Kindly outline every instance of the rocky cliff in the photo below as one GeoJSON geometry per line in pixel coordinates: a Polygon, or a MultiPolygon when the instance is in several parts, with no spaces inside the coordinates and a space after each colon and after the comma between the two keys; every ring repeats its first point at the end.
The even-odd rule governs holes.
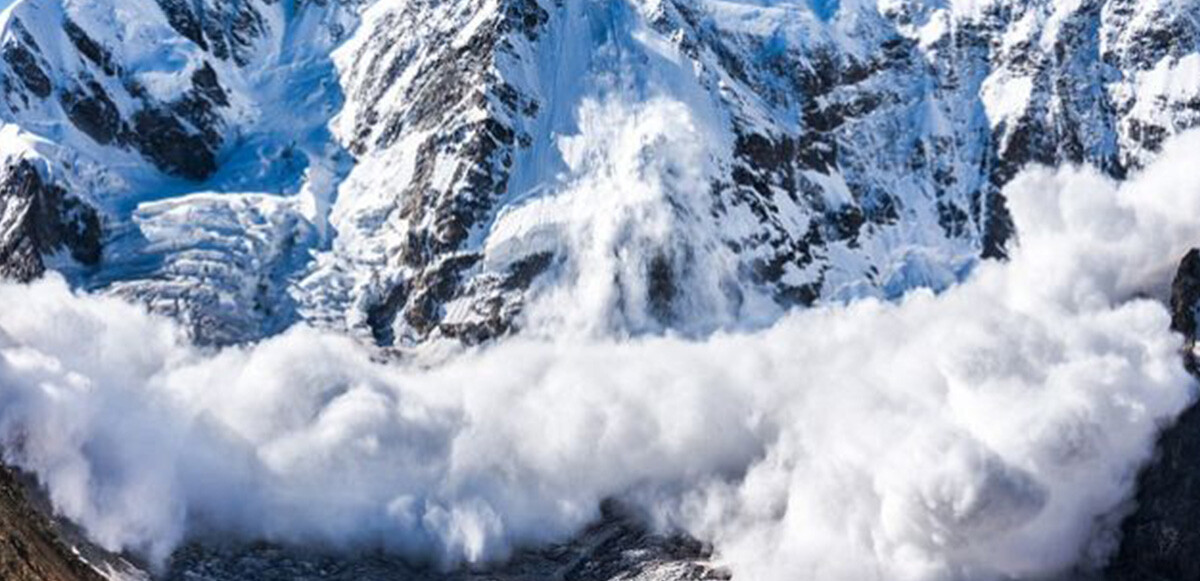
{"type": "Polygon", "coordinates": [[[0,466],[0,577],[8,581],[103,581],[105,577],[85,561],[81,553],[68,542],[64,535],[65,525],[47,516],[45,509],[30,500],[30,482],[24,482],[16,473],[0,466]]]}
{"type": "MultiPolygon", "coordinates": [[[[1200,561],[1196,557],[1200,548],[1200,533],[1195,524],[1200,513],[1200,406],[1194,406],[1179,417],[1176,424],[1165,430],[1159,441],[1155,460],[1140,473],[1133,512],[1123,521],[1121,546],[1107,570],[1107,578],[1117,581],[1144,581],[1200,579],[1200,561]]],[[[1171,326],[1188,338],[1183,356],[1190,371],[1200,377],[1196,359],[1197,315],[1200,305],[1200,249],[1193,249],[1182,260],[1172,285],[1171,304],[1173,317],[1171,326]]]]}

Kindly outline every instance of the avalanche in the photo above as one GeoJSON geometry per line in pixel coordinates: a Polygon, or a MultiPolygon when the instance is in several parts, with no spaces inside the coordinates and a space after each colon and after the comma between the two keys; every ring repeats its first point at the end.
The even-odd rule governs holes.
{"type": "Polygon", "coordinates": [[[669,337],[626,340],[512,340],[435,365],[384,364],[350,339],[300,327],[257,345],[214,352],[190,347],[176,326],[116,299],[72,294],[60,279],[0,287],[0,302],[22,307],[0,311],[0,437],[7,461],[37,474],[58,509],[109,549],[132,549],[162,560],[188,534],[383,548],[446,565],[502,558],[511,548],[565,538],[596,517],[602,500],[616,497],[640,508],[663,527],[677,527],[715,543],[718,557],[747,579],[1038,579],[1076,567],[1095,567],[1110,548],[1112,516],[1129,496],[1136,469],[1150,454],[1157,429],[1187,405],[1194,393],[1163,305],[1145,296],[1162,296],[1176,258],[1193,243],[1200,209],[1200,182],[1189,168],[1200,133],[1173,144],[1150,170],[1121,186],[1089,170],[1033,171],[1007,189],[1022,239],[1007,263],[983,263],[965,282],[939,295],[919,291],[893,304],[869,300],[793,313],[763,331],[693,341],[669,337]]]}
{"type": "Polygon", "coordinates": [[[1163,1],[941,0],[361,0],[20,0],[0,13],[0,271],[43,281],[0,285],[0,439],[4,461],[37,474],[59,513],[81,524],[96,543],[161,562],[187,539],[267,540],[346,549],[379,548],[444,567],[482,563],[577,534],[614,497],[658,525],[715,543],[718,558],[743,579],[938,580],[1040,578],[1102,565],[1136,476],[1159,430],[1193,399],[1161,300],[1176,262],[1196,241],[1200,183],[1188,166],[1200,139],[1184,131],[1200,123],[1196,3],[1163,1]]]}

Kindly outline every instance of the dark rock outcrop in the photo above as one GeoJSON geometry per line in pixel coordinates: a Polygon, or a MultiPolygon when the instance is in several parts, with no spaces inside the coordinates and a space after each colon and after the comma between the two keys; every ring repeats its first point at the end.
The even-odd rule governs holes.
{"type": "Polygon", "coordinates": [[[1200,407],[1193,406],[1180,417],[1177,424],[1164,432],[1159,441],[1156,460],[1139,476],[1136,511],[1121,524],[1122,540],[1118,553],[1110,564],[1106,576],[1109,581],[1200,581],[1200,457],[1200,407]]]}
{"type": "Polygon", "coordinates": [[[41,275],[45,269],[44,256],[65,249],[78,262],[85,265],[97,265],[101,259],[101,221],[95,210],[56,185],[46,182],[32,163],[23,160],[0,172],[0,277],[28,281],[41,275]]]}
{"type": "Polygon", "coordinates": [[[1172,330],[1183,334],[1191,344],[1195,342],[1197,335],[1197,309],[1200,305],[1200,249],[1192,249],[1185,256],[1181,262],[1172,286],[1170,301],[1170,306],[1172,314],[1172,330]]]}
{"type": "Polygon", "coordinates": [[[0,466],[0,579],[7,581],[103,581],[102,577],[80,559],[77,553],[63,539],[58,529],[59,525],[34,506],[28,499],[27,488],[18,475],[7,468],[0,466]]]}
{"type": "MultiPolygon", "coordinates": [[[[1165,430],[1159,440],[1155,460],[1139,475],[1135,511],[1125,519],[1121,528],[1122,538],[1120,547],[1105,575],[1111,581],[1200,581],[1200,405],[1194,405],[1181,415],[1176,424],[1165,430]]],[[[1173,284],[1171,296],[1172,328],[1187,338],[1184,356],[1189,369],[1195,376],[1197,368],[1193,350],[1197,337],[1197,309],[1200,305],[1200,249],[1192,249],[1183,259],[1173,284]]]]}
{"type": "MultiPolygon", "coordinates": [[[[225,142],[226,122],[222,112],[231,105],[218,73],[207,60],[198,63],[191,77],[191,86],[171,101],[156,100],[114,56],[112,51],[71,18],[63,20],[62,32],[79,57],[79,70],[66,70],[43,52],[42,46],[18,16],[8,26],[16,33],[0,49],[0,105],[7,104],[18,120],[23,114],[36,111],[47,101],[57,101],[70,124],[98,144],[135,150],[165,173],[196,181],[210,177],[217,169],[216,155],[225,142]],[[118,103],[131,103],[124,112],[118,103]]],[[[213,16],[203,21],[207,27],[223,27],[222,31],[207,42],[202,34],[197,43],[206,48],[211,44],[211,57],[243,64],[251,42],[266,32],[260,15],[249,7],[219,16],[230,19],[228,28],[213,16]]],[[[164,1],[164,8],[179,5],[182,14],[190,14],[189,3],[164,1]]],[[[186,31],[183,23],[170,20],[186,31]]],[[[168,17],[177,13],[167,10],[168,17]]]]}

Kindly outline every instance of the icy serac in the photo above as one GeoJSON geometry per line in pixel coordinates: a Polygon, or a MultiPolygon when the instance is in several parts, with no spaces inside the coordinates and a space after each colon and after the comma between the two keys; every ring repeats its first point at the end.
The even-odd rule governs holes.
{"type": "Polygon", "coordinates": [[[617,335],[675,330],[689,335],[768,322],[789,307],[867,295],[896,296],[917,285],[944,289],[982,257],[1001,256],[1012,233],[999,189],[1028,163],[1092,164],[1117,177],[1152,160],[1165,138],[1200,122],[1200,3],[1188,0],[771,0],[244,0],[21,0],[4,13],[0,55],[0,272],[27,279],[47,268],[63,270],[78,287],[130,296],[188,322],[199,339],[223,343],[257,339],[300,321],[347,331],[385,346],[486,341],[515,331],[617,335]]]}
{"type": "Polygon", "coordinates": [[[5,197],[1,248],[33,249],[0,254],[4,270],[28,279],[49,267],[65,271],[80,286],[144,300],[155,310],[184,319],[201,339],[219,342],[241,341],[274,332],[294,321],[287,281],[320,243],[334,175],[348,162],[324,126],[342,102],[329,54],[353,21],[352,11],[340,4],[163,0],[98,2],[18,2],[4,12],[0,50],[0,150],[2,182],[19,195],[5,197]]]}

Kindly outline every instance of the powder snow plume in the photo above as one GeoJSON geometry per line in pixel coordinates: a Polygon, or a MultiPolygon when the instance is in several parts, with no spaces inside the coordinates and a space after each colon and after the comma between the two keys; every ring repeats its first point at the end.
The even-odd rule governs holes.
{"type": "MultiPolygon", "coordinates": [[[[217,534],[344,547],[379,547],[444,566],[502,558],[513,548],[564,539],[599,516],[600,501],[614,497],[637,507],[662,527],[682,529],[715,544],[717,555],[740,579],[905,580],[1038,578],[1100,563],[1113,540],[1112,516],[1130,496],[1138,468],[1150,456],[1157,431],[1188,404],[1194,392],[1161,298],[1179,258],[1200,236],[1200,177],[1191,167],[1200,133],[1171,143],[1158,163],[1122,185],[1087,170],[1032,170],[1007,189],[1020,236],[1009,263],[981,263],[964,282],[938,295],[919,290],[894,303],[869,300],[796,312],[759,331],[717,333],[700,340],[665,336],[620,340],[569,333],[570,339],[516,338],[430,366],[380,362],[353,340],[299,327],[253,346],[211,351],[190,346],[173,324],[118,300],[74,293],[57,277],[0,291],[0,437],[5,461],[37,474],[57,509],[106,548],[134,550],[159,561],[189,535],[217,534]]],[[[571,307],[557,293],[542,309],[571,307]]]]}

